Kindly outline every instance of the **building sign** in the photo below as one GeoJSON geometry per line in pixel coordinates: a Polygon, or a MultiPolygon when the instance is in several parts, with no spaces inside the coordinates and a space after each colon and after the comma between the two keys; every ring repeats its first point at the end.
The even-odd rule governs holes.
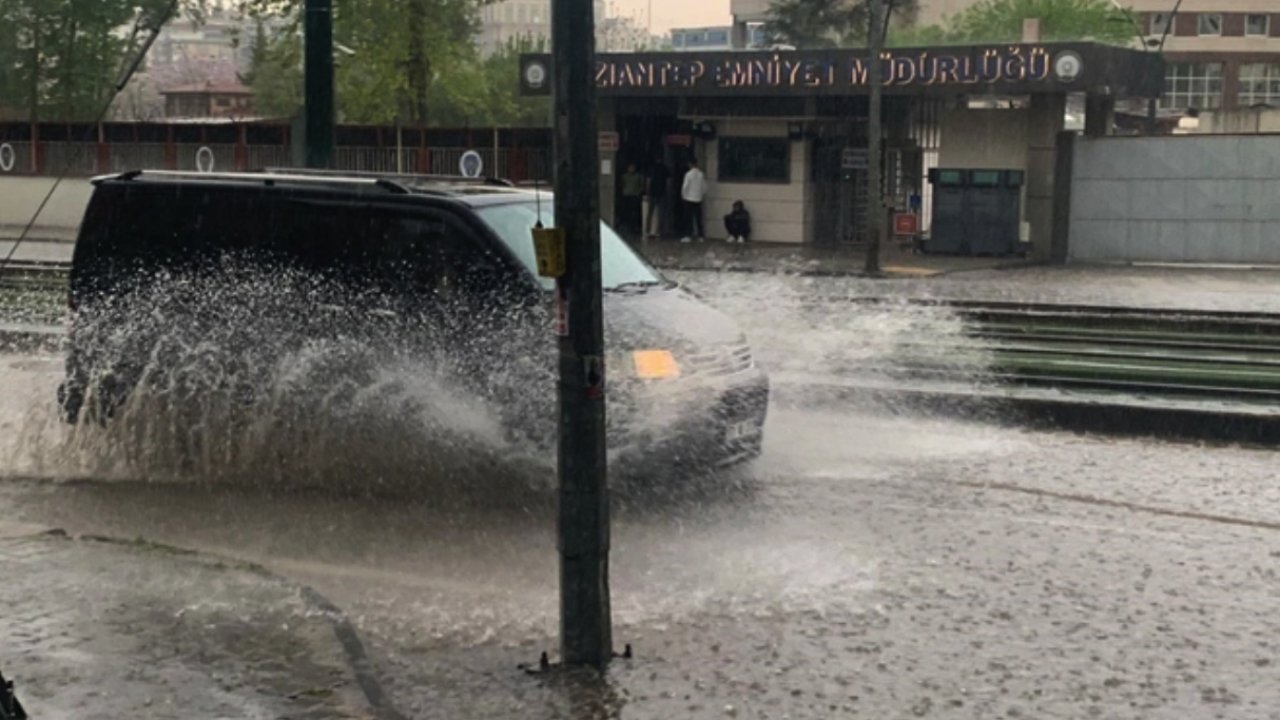
{"type": "MultiPolygon", "coordinates": [[[[912,92],[934,88],[963,92],[1066,89],[1086,85],[1106,85],[1113,93],[1121,89],[1133,94],[1160,89],[1162,74],[1160,61],[1143,52],[1088,43],[894,49],[882,53],[880,60],[883,83],[889,91],[912,92]]],[[[600,95],[772,95],[865,94],[870,60],[857,50],[838,51],[743,51],[716,53],[637,53],[598,56],[593,72],[600,95]]],[[[545,94],[546,84],[537,87],[526,80],[530,73],[544,78],[551,60],[545,55],[522,56],[522,87],[524,94],[545,94]]]]}
{"type": "Polygon", "coordinates": [[[841,156],[841,170],[864,170],[868,169],[869,163],[869,150],[861,148],[843,148],[841,156]]]}
{"type": "Polygon", "coordinates": [[[612,131],[601,131],[598,135],[598,150],[601,152],[618,152],[620,145],[620,138],[619,133],[612,131]]]}

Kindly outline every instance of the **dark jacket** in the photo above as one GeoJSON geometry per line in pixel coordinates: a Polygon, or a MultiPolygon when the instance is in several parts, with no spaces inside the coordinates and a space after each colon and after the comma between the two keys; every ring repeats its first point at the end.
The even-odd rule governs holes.
{"type": "Polygon", "coordinates": [[[726,230],[731,237],[749,237],[751,234],[751,218],[750,213],[746,210],[744,205],[740,201],[735,203],[731,212],[724,217],[725,226],[726,230]]]}

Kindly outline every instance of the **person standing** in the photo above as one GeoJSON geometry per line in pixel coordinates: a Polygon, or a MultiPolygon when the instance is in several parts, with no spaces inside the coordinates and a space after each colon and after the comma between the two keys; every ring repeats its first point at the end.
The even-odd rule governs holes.
{"type": "Polygon", "coordinates": [[[625,219],[624,228],[629,231],[633,231],[639,234],[643,232],[642,221],[642,200],[645,190],[645,177],[639,173],[635,164],[630,163],[621,180],[621,187],[623,203],[623,212],[625,219]]]}
{"type": "Polygon", "coordinates": [[[685,205],[688,217],[689,232],[681,241],[687,243],[694,239],[701,242],[705,234],[703,218],[703,203],[707,190],[707,184],[705,176],[698,164],[697,160],[694,158],[689,161],[689,169],[684,176],[681,195],[685,205]]]}
{"type": "Polygon", "coordinates": [[[663,210],[666,204],[669,187],[671,173],[661,158],[657,158],[650,169],[648,176],[648,184],[646,197],[648,205],[644,225],[644,229],[648,237],[656,239],[661,235],[664,216],[663,210]]]}

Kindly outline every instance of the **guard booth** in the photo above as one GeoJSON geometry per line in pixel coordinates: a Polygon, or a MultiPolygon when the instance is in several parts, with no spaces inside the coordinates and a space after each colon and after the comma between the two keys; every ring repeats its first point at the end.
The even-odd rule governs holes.
{"type": "MultiPolygon", "coordinates": [[[[1115,100],[1160,96],[1165,72],[1159,54],[1094,43],[1029,43],[887,48],[879,60],[882,91],[880,156],[870,157],[869,59],[864,49],[620,53],[594,56],[600,143],[601,215],[607,221],[620,220],[619,172],[634,164],[641,173],[670,177],[660,209],[665,237],[676,238],[689,233],[678,184],[695,158],[709,182],[703,211],[713,238],[720,218],[742,200],[753,216],[753,241],[838,246],[868,245],[866,214],[874,208],[905,208],[913,196],[921,196],[924,225],[936,203],[925,176],[934,168],[958,168],[966,173],[956,188],[974,190],[964,212],[1008,217],[1007,189],[1018,189],[1022,219],[992,223],[970,217],[965,234],[936,237],[932,249],[951,252],[1009,253],[1017,251],[1022,226],[1036,256],[1050,258],[1055,204],[1056,142],[1064,126],[1068,94],[1085,98],[1086,127],[1108,129],[1115,100]],[[1015,169],[1025,174],[1025,192],[1007,174],[994,184],[985,174],[972,178],[967,169],[1015,169]],[[868,197],[867,171],[878,166],[882,173],[881,198],[868,197]]],[[[552,94],[552,58],[545,53],[520,56],[520,93],[531,97],[552,94]]]]}
{"type": "Polygon", "coordinates": [[[933,210],[931,218],[932,236],[924,248],[926,252],[963,255],[1010,255],[1020,251],[1021,201],[1024,171],[1008,169],[977,169],[935,168],[930,171],[929,180],[933,187],[933,210]]]}

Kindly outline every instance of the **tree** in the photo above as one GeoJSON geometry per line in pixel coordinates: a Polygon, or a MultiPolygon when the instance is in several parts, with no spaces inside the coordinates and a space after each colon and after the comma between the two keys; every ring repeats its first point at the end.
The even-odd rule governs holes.
{"type": "MultiPolygon", "coordinates": [[[[140,38],[163,17],[172,0],[3,0],[0,4],[0,27],[5,28],[8,40],[0,45],[0,97],[7,103],[25,108],[29,120],[79,121],[96,119],[113,92],[113,86],[133,53],[137,52],[140,38]],[[133,33],[120,33],[121,28],[134,29],[133,33]]],[[[178,7],[197,20],[204,10],[204,0],[183,0],[178,7]]]]}
{"type": "Polygon", "coordinates": [[[263,25],[260,21],[255,30],[255,42],[248,71],[241,77],[241,81],[253,90],[255,110],[259,116],[277,118],[290,118],[296,115],[303,104],[303,48],[301,34],[294,28],[288,28],[274,37],[268,36],[263,25]]]}
{"type": "Polygon", "coordinates": [[[550,101],[544,97],[521,97],[519,81],[519,59],[521,54],[545,52],[548,46],[544,38],[517,37],[511,39],[496,52],[481,61],[464,63],[442,73],[436,82],[431,125],[456,127],[477,126],[522,127],[546,126],[549,121],[550,101]]]}
{"type": "MultiPolygon", "coordinates": [[[[770,7],[766,30],[775,42],[794,46],[800,49],[818,49],[842,46],[862,46],[867,41],[868,5],[867,0],[774,0],[770,7]]],[[[918,0],[898,0],[890,5],[890,21],[909,22],[914,19],[918,6],[918,0]]]]}
{"type": "MultiPolygon", "coordinates": [[[[477,69],[480,61],[473,41],[479,27],[479,8],[493,0],[334,0],[334,41],[342,49],[337,56],[336,85],[339,117],[345,122],[390,124],[397,121],[425,126],[433,117],[432,103],[463,108],[472,113],[483,103],[484,88],[477,69]]],[[[242,8],[252,13],[282,13],[296,18],[304,0],[242,0],[242,8]]]]}
{"type": "Polygon", "coordinates": [[[1108,0],[983,0],[948,19],[947,28],[930,27],[913,29],[894,36],[894,44],[926,44],[931,41],[961,42],[1018,42],[1022,37],[1024,20],[1033,18],[1041,20],[1042,39],[1046,41],[1091,40],[1120,44],[1133,40],[1134,30],[1130,22],[1108,0]]]}

